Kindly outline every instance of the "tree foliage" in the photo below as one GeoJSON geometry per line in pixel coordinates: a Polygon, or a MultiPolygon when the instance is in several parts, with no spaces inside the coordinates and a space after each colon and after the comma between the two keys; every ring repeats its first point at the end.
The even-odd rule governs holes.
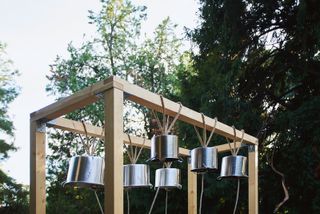
{"type": "MultiPolygon", "coordinates": [[[[319,148],[318,137],[320,132],[319,125],[320,119],[317,113],[319,107],[319,71],[320,19],[317,9],[320,5],[318,1],[271,1],[259,0],[255,1],[201,0],[200,16],[202,20],[200,25],[197,29],[188,32],[190,38],[199,46],[199,52],[194,54],[193,58],[196,74],[190,77],[188,73],[180,72],[180,76],[183,102],[192,108],[197,109],[211,116],[218,116],[219,120],[228,124],[234,124],[239,128],[243,128],[249,133],[257,136],[260,140],[259,151],[260,166],[259,177],[259,209],[261,213],[271,213],[276,205],[283,199],[283,193],[281,182],[281,177],[271,170],[269,160],[274,152],[274,164],[277,169],[284,173],[289,191],[290,198],[279,211],[283,213],[315,213],[319,212],[319,148]]],[[[211,207],[219,213],[230,212],[234,201],[234,188],[213,182],[210,186],[205,192],[205,197],[217,198],[216,204],[212,205],[207,203],[204,207],[211,207]]],[[[240,211],[246,212],[246,194],[243,190],[240,201],[240,211]]]]}
{"type": "MultiPolygon", "coordinates": [[[[18,71],[14,69],[12,65],[12,61],[8,59],[7,55],[5,51],[6,45],[0,42],[0,131],[2,135],[3,139],[0,139],[0,164],[9,157],[9,153],[17,150],[13,143],[14,133],[14,128],[13,123],[10,118],[8,114],[8,105],[15,99],[19,92],[19,88],[16,84],[14,78],[18,75],[18,71]]],[[[9,176],[0,168],[0,213],[23,213],[27,212],[28,203],[27,198],[28,193],[25,188],[21,184],[17,184],[15,180],[9,176]]]]}
{"type": "MultiPolygon", "coordinates": [[[[98,34],[96,38],[85,42],[79,47],[75,47],[71,42],[68,47],[69,58],[62,58],[58,56],[51,66],[51,72],[48,78],[50,82],[47,87],[47,91],[58,98],[67,96],[111,75],[115,75],[146,88],[156,93],[167,95],[175,93],[176,73],[180,63],[179,58],[181,41],[174,33],[175,26],[168,17],[161,22],[155,30],[153,37],[140,36],[141,25],[146,18],[145,7],[132,5],[131,1],[110,0],[108,1],[101,1],[102,5],[101,11],[97,13],[89,11],[90,23],[96,25],[98,34]]],[[[69,158],[74,155],[83,153],[79,136],[68,132],[51,131],[49,139],[49,147],[52,153],[47,157],[48,163],[48,177],[49,181],[47,207],[48,213],[56,213],[58,208],[67,213],[85,213],[89,210],[93,212],[100,212],[92,192],[80,189],[75,192],[63,187],[66,176],[69,158]]],[[[125,100],[125,118],[124,126],[125,132],[140,135],[144,134],[151,135],[153,130],[149,110],[125,100]]],[[[69,119],[82,120],[95,125],[104,126],[104,109],[102,101],[98,101],[94,104],[66,115],[69,119]]],[[[146,192],[136,191],[130,191],[132,209],[133,213],[149,209],[154,192],[150,190],[146,192]]],[[[103,144],[101,140],[99,152],[103,156],[103,144]]],[[[155,209],[155,213],[162,212],[162,203],[159,208],[155,209]]],[[[147,159],[147,154],[143,153],[140,159],[147,159]]],[[[160,200],[165,196],[160,193],[160,200]]],[[[103,196],[101,192],[101,201],[103,196]]]]}

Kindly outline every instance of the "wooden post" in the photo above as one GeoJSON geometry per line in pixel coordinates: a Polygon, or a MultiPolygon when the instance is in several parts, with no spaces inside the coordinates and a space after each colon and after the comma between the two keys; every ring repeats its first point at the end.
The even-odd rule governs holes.
{"type": "Polygon", "coordinates": [[[104,184],[105,188],[104,211],[105,214],[123,214],[123,91],[116,88],[113,88],[106,91],[104,96],[105,110],[105,163],[104,184]]]}
{"type": "Polygon", "coordinates": [[[46,161],[45,157],[46,155],[45,149],[46,143],[45,124],[38,124],[37,121],[30,121],[30,214],[46,214],[46,171],[45,173],[46,165],[45,167],[46,161]]]}
{"type": "Polygon", "coordinates": [[[192,172],[191,171],[191,167],[190,158],[188,158],[188,214],[197,214],[197,174],[192,172]]]}
{"type": "Polygon", "coordinates": [[[249,172],[248,191],[248,196],[249,210],[249,214],[258,214],[258,146],[256,145],[251,145],[247,148],[249,148],[248,155],[248,164],[249,172]]]}

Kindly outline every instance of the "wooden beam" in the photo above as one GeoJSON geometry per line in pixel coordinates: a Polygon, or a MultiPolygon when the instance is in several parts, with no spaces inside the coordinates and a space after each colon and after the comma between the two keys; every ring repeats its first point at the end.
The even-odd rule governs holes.
{"type": "Polygon", "coordinates": [[[113,88],[120,88],[121,90],[121,85],[114,81],[114,77],[112,76],[107,79],[99,82],[95,84],[77,92],[72,95],[62,99],[39,110],[31,113],[31,120],[41,120],[44,122],[54,119],[73,111],[81,108],[98,100],[97,95],[108,89],[113,88]]]}
{"type": "Polygon", "coordinates": [[[197,174],[193,172],[191,172],[191,165],[190,158],[188,158],[188,214],[197,214],[197,174]]]}
{"type": "Polygon", "coordinates": [[[30,124],[30,214],[45,214],[46,212],[46,164],[46,151],[45,153],[46,141],[45,126],[41,126],[36,121],[31,121],[30,124]]]}
{"type": "MultiPolygon", "coordinates": [[[[80,134],[85,134],[84,127],[83,129],[83,125],[81,122],[75,121],[61,117],[48,122],[47,121],[47,126],[50,127],[57,128],[63,130],[69,131],[80,134]]],[[[104,132],[103,128],[86,123],[85,123],[87,131],[88,136],[96,137],[102,139],[104,139],[104,132]]],[[[144,140],[143,138],[130,135],[132,143],[135,146],[141,147],[143,144],[144,140]]],[[[189,156],[189,150],[181,147],[179,147],[179,154],[182,156],[189,156]]],[[[123,133],[123,140],[125,144],[130,144],[128,134],[123,133]]],[[[147,139],[146,138],[144,147],[148,149],[152,148],[151,147],[151,143],[149,139],[147,139]]]]}
{"type": "Polygon", "coordinates": [[[259,203],[258,198],[258,146],[249,146],[248,155],[248,165],[249,171],[248,176],[249,174],[248,189],[248,201],[249,205],[248,206],[249,210],[249,214],[258,214],[259,210],[258,207],[259,203]]]}
{"type": "Polygon", "coordinates": [[[105,197],[104,202],[105,214],[123,214],[123,92],[117,88],[113,88],[106,91],[104,96],[105,116],[105,159],[104,187],[105,197]]]}
{"type": "MultiPolygon", "coordinates": [[[[162,110],[161,101],[160,96],[136,85],[131,84],[124,80],[115,77],[114,80],[116,82],[123,85],[123,91],[129,95],[128,99],[141,105],[154,110],[161,112],[162,110]]],[[[201,114],[197,112],[184,106],[180,114],[179,119],[189,124],[197,126],[202,128],[202,118],[201,114]]],[[[232,127],[222,123],[218,122],[216,126],[215,133],[231,139],[233,139],[234,133],[232,127]]],[[[175,116],[179,108],[179,104],[168,99],[164,98],[164,101],[166,109],[166,113],[171,116],[175,116]]],[[[256,145],[258,141],[257,142],[257,138],[245,133],[243,143],[256,145]]],[[[207,125],[207,130],[210,131],[212,130],[215,123],[214,119],[206,116],[205,118],[207,125]]],[[[242,133],[240,130],[236,130],[237,140],[241,140],[242,133]]]]}
{"type": "MultiPolygon", "coordinates": [[[[92,103],[98,99],[96,95],[102,93],[102,92],[111,88],[118,88],[130,95],[128,99],[147,107],[161,112],[161,105],[160,96],[135,85],[131,84],[126,81],[116,77],[112,76],[107,79],[99,82],[76,93],[70,96],[60,100],[44,108],[32,113],[31,116],[32,120],[39,120],[48,121],[56,118],[92,103]]],[[[179,119],[185,122],[202,128],[202,119],[201,114],[184,106],[181,112],[179,119]]],[[[216,133],[225,137],[233,138],[233,128],[222,123],[218,122],[216,126],[216,133]]],[[[165,98],[164,101],[168,115],[174,116],[177,112],[179,108],[179,104],[165,98]]],[[[250,135],[244,134],[244,144],[257,144],[257,139],[250,135]]],[[[214,120],[206,116],[207,128],[209,131],[213,129],[214,120]]],[[[237,140],[240,140],[241,135],[241,131],[236,130],[237,140]]]]}
{"type": "MultiPolygon", "coordinates": [[[[66,131],[69,131],[74,133],[83,134],[84,136],[85,132],[82,122],[72,120],[61,117],[50,121],[49,121],[46,123],[48,127],[51,127],[66,131]]],[[[85,123],[85,124],[87,131],[88,136],[96,137],[102,139],[104,139],[104,129],[101,127],[95,126],[88,123],[85,123]]]]}

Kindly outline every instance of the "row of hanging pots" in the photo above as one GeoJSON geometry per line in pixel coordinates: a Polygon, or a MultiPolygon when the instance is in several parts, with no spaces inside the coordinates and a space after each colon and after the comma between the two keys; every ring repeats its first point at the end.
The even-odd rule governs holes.
{"type": "MultiPolygon", "coordinates": [[[[218,169],[218,158],[217,149],[213,147],[199,147],[191,150],[191,171],[198,173],[212,172],[216,172],[218,169]]],[[[246,157],[238,155],[235,156],[231,155],[222,158],[221,170],[220,175],[217,179],[226,178],[243,178],[247,177],[246,172],[246,157]]]]}
{"type": "MultiPolygon", "coordinates": [[[[104,160],[102,157],[92,156],[75,156],[70,159],[68,173],[66,181],[64,186],[69,186],[94,189],[103,188],[104,184],[104,160]]],[[[147,187],[151,188],[153,186],[150,182],[150,169],[148,165],[144,164],[129,164],[123,166],[124,178],[123,182],[124,188],[142,188],[147,187]]],[[[180,181],[180,170],[173,168],[162,168],[156,170],[155,183],[155,187],[166,188],[181,188],[180,181]]]]}
{"type": "MultiPolygon", "coordinates": [[[[65,183],[66,186],[84,187],[94,189],[103,187],[104,181],[104,159],[101,157],[87,155],[89,156],[75,156],[70,159],[67,179],[65,183]]],[[[179,155],[178,146],[178,137],[175,135],[160,135],[158,136],[154,136],[151,140],[151,150],[150,161],[156,161],[165,162],[179,160],[178,153],[179,155]]],[[[124,188],[137,188],[152,187],[150,180],[150,169],[148,165],[144,164],[129,164],[123,166],[124,179],[123,182],[124,188]]],[[[155,187],[166,188],[181,188],[180,181],[180,170],[173,168],[162,168],[156,170],[155,183],[155,187]]]]}
{"type": "MultiPolygon", "coordinates": [[[[104,165],[104,160],[102,157],[94,156],[75,156],[70,159],[68,173],[65,185],[83,187],[88,187],[94,189],[103,187],[104,165]]],[[[199,147],[191,150],[191,171],[199,173],[210,172],[214,172],[218,170],[217,151],[214,147],[199,147]]],[[[124,188],[149,187],[153,187],[150,183],[150,170],[148,165],[144,164],[129,164],[123,166],[124,174],[124,188]]],[[[221,171],[219,178],[247,177],[246,172],[246,157],[238,155],[236,156],[231,155],[222,158],[221,171]]],[[[179,169],[173,168],[162,168],[156,170],[155,187],[159,187],[167,188],[174,187],[181,188],[180,181],[180,173],[179,169]]],[[[173,154],[170,149],[168,150],[159,150],[159,156],[164,157],[164,152],[166,155],[173,154]]],[[[172,160],[173,156],[166,156],[171,158],[172,160]]],[[[155,147],[159,149],[163,147],[155,147]]],[[[151,152],[151,155],[156,154],[151,152]]],[[[163,140],[160,142],[167,142],[163,140]]],[[[172,139],[171,137],[167,139],[172,139]]],[[[174,147],[166,147],[170,148],[174,147]]]]}

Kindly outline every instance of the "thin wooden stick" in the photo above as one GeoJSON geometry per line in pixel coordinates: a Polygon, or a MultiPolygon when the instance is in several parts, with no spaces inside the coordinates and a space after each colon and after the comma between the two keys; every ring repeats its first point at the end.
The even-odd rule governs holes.
{"type": "Polygon", "coordinates": [[[288,200],[289,200],[289,193],[285,183],[285,175],[279,171],[274,167],[274,163],[273,158],[274,160],[274,155],[275,149],[273,149],[272,155],[270,161],[269,159],[270,165],[271,167],[274,172],[281,176],[281,180],[282,186],[284,193],[285,196],[284,197],[282,201],[278,204],[276,206],[273,212],[273,213],[277,213],[281,206],[288,200]]]}

